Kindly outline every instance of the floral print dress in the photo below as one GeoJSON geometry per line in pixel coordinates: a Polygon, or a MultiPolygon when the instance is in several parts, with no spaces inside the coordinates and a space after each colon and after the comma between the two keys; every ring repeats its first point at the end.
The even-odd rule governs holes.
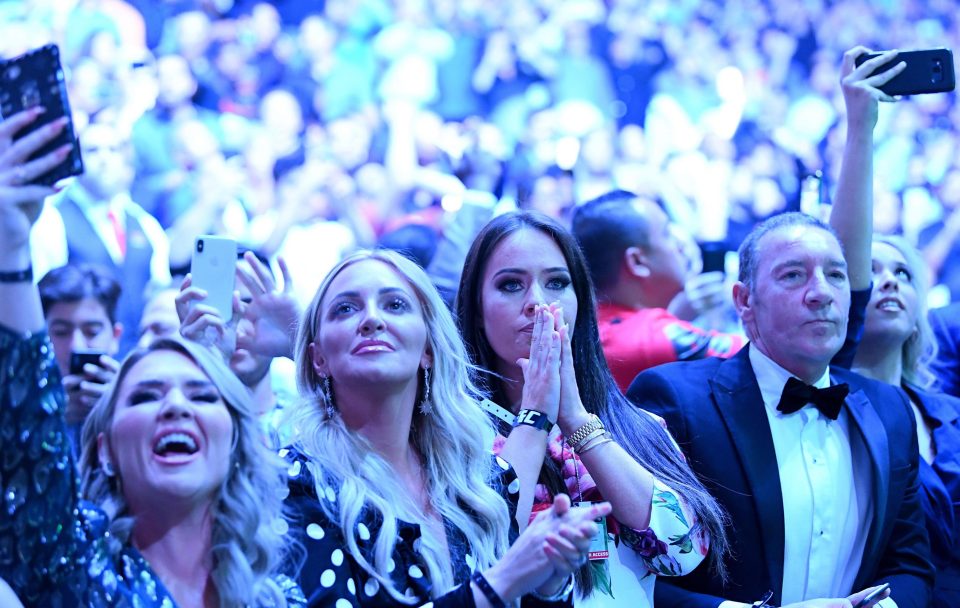
{"type": "MultiPolygon", "coordinates": [[[[657,576],[681,576],[692,571],[703,561],[709,549],[709,539],[680,495],[659,480],[654,479],[650,524],[645,530],[636,530],[622,525],[611,515],[606,518],[609,554],[607,559],[591,560],[596,586],[590,597],[575,597],[575,606],[614,608],[620,606],[634,608],[648,608],[653,606],[653,590],[657,576]]],[[[566,444],[559,427],[555,427],[548,438],[547,453],[560,466],[568,494],[573,502],[596,502],[604,500],[595,483],[581,460],[566,444]]],[[[532,516],[552,505],[552,498],[543,484],[536,484],[532,516]]],[[[498,435],[493,450],[498,453],[505,439],[498,435]]]]}

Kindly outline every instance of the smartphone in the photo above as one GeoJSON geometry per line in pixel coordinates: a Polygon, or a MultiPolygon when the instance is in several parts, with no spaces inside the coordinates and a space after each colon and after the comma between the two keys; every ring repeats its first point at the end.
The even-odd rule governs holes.
{"type": "MultiPolygon", "coordinates": [[[[907,64],[906,69],[878,89],[890,95],[912,95],[953,91],[955,87],[955,76],[952,50],[945,48],[934,48],[900,52],[897,57],[873,72],[875,74],[882,73],[903,61],[907,64]]],[[[861,54],[855,62],[858,67],[865,61],[882,54],[878,53],[861,54]]]]}
{"type": "Polygon", "coordinates": [[[16,140],[53,121],[65,116],[71,119],[60,134],[34,153],[29,160],[45,155],[66,144],[71,146],[70,152],[61,163],[47,172],[34,178],[31,183],[49,186],[66,177],[81,174],[83,170],[82,159],[72,120],[63,71],[61,66],[58,46],[47,45],[15,58],[0,61],[0,117],[7,118],[21,111],[42,105],[46,110],[32,123],[17,133],[16,140]]]}
{"type": "Polygon", "coordinates": [[[854,608],[871,608],[884,597],[884,592],[890,587],[890,583],[885,583],[879,587],[861,600],[854,608]]]}
{"type": "Polygon", "coordinates": [[[70,375],[84,375],[84,366],[89,363],[99,366],[101,356],[107,354],[104,350],[82,350],[71,352],[70,361],[70,375]]]}
{"type": "Polygon", "coordinates": [[[232,301],[235,284],[237,253],[237,242],[230,238],[210,235],[203,235],[196,238],[192,258],[191,267],[192,285],[206,291],[208,295],[204,304],[214,307],[225,321],[229,322],[233,315],[232,301]]]}
{"type": "Polygon", "coordinates": [[[804,176],[801,182],[799,210],[808,215],[819,218],[821,217],[821,208],[825,201],[825,187],[822,172],[818,170],[804,176]]]}
{"type": "Polygon", "coordinates": [[[727,245],[723,242],[718,242],[713,241],[709,242],[702,242],[699,244],[701,252],[702,264],[702,273],[715,272],[725,272],[726,264],[727,245]]]}

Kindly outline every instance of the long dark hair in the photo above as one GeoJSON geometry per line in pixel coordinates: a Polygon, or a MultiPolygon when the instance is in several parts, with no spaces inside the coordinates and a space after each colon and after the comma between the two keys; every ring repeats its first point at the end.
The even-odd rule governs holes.
{"type": "MultiPolygon", "coordinates": [[[[722,558],[727,550],[723,511],[686,463],[669,434],[651,417],[629,402],[617,387],[601,348],[593,287],[584,257],[572,235],[552,218],[535,212],[519,211],[497,216],[483,228],[472,244],[461,277],[455,308],[463,337],[474,363],[481,368],[481,381],[496,401],[505,405],[506,399],[500,378],[491,372],[496,357],[483,329],[481,293],[483,278],[488,261],[501,241],[508,236],[523,229],[533,229],[550,236],[560,249],[568,266],[578,307],[571,337],[576,378],[582,402],[588,411],[598,416],[619,445],[656,478],[682,495],[693,511],[701,527],[709,534],[711,541],[711,563],[721,577],[725,575],[722,558]]],[[[542,475],[551,494],[566,491],[559,470],[547,456],[542,475]]],[[[589,568],[585,566],[577,572],[577,582],[583,595],[588,595],[594,587],[589,568]]]]}

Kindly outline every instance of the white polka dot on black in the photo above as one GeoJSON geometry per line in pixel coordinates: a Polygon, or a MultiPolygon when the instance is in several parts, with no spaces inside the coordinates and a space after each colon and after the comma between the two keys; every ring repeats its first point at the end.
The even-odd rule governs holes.
{"type": "Polygon", "coordinates": [[[378,580],[374,578],[369,578],[366,582],[364,586],[364,592],[368,597],[372,597],[376,595],[379,591],[380,585],[378,580]]]}
{"type": "Polygon", "coordinates": [[[335,604],[335,608],[351,608],[352,606],[351,602],[349,600],[341,598],[337,600],[335,604]]]}
{"type": "Polygon", "coordinates": [[[342,550],[336,548],[331,555],[331,561],[334,566],[338,566],[342,565],[344,559],[344,555],[342,550]]]}
{"type": "Polygon", "coordinates": [[[309,537],[316,540],[320,540],[324,538],[325,534],[323,527],[316,523],[310,523],[306,528],[306,532],[309,537]]]}
{"type": "Polygon", "coordinates": [[[408,573],[411,578],[419,579],[423,577],[423,573],[421,569],[415,564],[408,567],[408,573]]]}
{"type": "Polygon", "coordinates": [[[354,580],[351,576],[351,578],[348,578],[347,584],[347,588],[351,595],[356,595],[356,585],[354,580]]]}
{"type": "Polygon", "coordinates": [[[335,572],[331,569],[327,569],[322,573],[320,581],[321,585],[326,588],[330,588],[335,584],[336,580],[336,576],[335,572]]]}

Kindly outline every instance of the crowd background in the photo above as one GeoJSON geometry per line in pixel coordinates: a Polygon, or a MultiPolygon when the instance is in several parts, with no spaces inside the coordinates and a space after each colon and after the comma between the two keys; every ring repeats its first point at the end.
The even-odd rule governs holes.
{"type": "MultiPolygon", "coordinates": [[[[699,241],[725,241],[733,249],[756,222],[784,210],[829,201],[845,139],[837,67],[843,51],[859,43],[874,49],[958,47],[960,7],[956,1],[690,0],[351,0],[254,2],[243,0],[25,0],[0,2],[0,55],[10,57],[51,41],[60,44],[77,130],[91,123],[109,124],[130,143],[131,195],[167,232],[173,271],[187,266],[194,236],[206,233],[227,234],[271,257],[282,253],[306,301],[327,271],[352,248],[372,245],[406,224],[426,225],[426,257],[448,214],[466,203],[492,201],[542,211],[564,220],[573,205],[617,187],[662,201],[674,220],[699,241]],[[823,186],[807,188],[818,174],[823,186]]],[[[922,249],[933,278],[932,307],[960,299],[960,118],[951,92],[883,106],[876,132],[876,232],[901,234],[922,249]]]]}

